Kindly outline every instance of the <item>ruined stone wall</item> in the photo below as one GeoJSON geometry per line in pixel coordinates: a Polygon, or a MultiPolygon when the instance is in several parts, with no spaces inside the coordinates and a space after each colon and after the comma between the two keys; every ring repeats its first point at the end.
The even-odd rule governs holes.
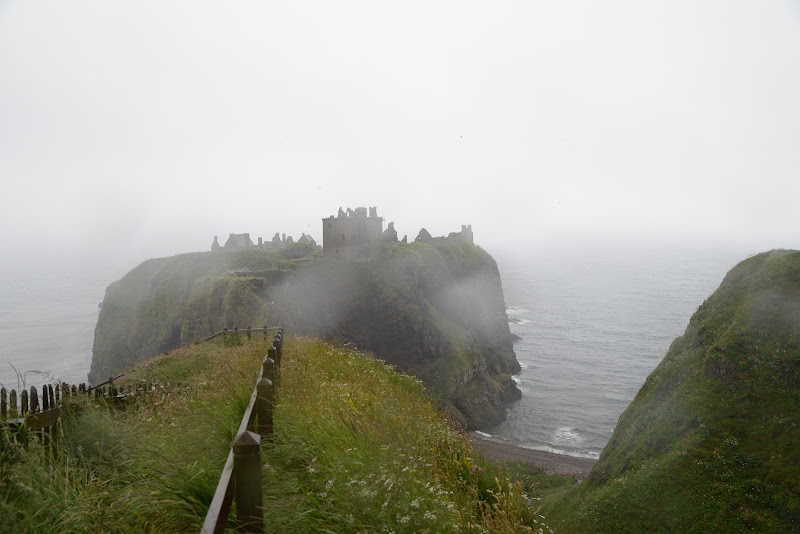
{"type": "MultiPolygon", "coordinates": [[[[346,216],[331,217],[322,219],[323,227],[323,253],[325,257],[345,260],[349,260],[376,256],[382,243],[383,225],[383,219],[375,216],[344,215],[346,216]]],[[[371,211],[371,215],[376,212],[371,211]]]]}

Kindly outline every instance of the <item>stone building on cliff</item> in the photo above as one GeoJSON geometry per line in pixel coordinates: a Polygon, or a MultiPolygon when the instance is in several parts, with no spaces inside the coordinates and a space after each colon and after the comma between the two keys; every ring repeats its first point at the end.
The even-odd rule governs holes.
{"type": "MultiPolygon", "coordinates": [[[[392,221],[384,231],[383,218],[378,216],[376,207],[358,207],[345,210],[339,208],[337,215],[322,219],[323,227],[322,251],[324,257],[341,260],[352,260],[373,258],[377,257],[386,242],[409,242],[406,235],[400,241],[392,221]]],[[[276,233],[271,240],[266,241],[259,237],[257,244],[252,241],[249,233],[231,233],[224,245],[220,245],[218,236],[214,236],[211,251],[225,251],[250,249],[277,250],[289,245],[307,245],[318,249],[317,243],[311,236],[304,233],[295,243],[292,237],[285,234],[276,233]]],[[[473,234],[471,225],[461,225],[461,232],[451,232],[448,236],[434,237],[425,229],[421,229],[415,241],[431,244],[449,243],[460,243],[473,244],[473,234]]]]}
{"type": "Polygon", "coordinates": [[[463,243],[470,244],[474,244],[474,238],[471,225],[462,225],[462,230],[459,232],[451,232],[448,236],[432,237],[431,235],[425,228],[421,229],[418,235],[415,239],[416,242],[423,242],[429,244],[435,244],[449,242],[463,243]]]}
{"type": "MultiPolygon", "coordinates": [[[[322,219],[323,227],[323,257],[345,260],[372,258],[377,257],[385,242],[398,242],[398,235],[393,222],[389,223],[385,232],[383,228],[383,218],[378,216],[376,207],[365,208],[359,207],[354,210],[349,208],[345,211],[339,208],[338,215],[322,219]]],[[[460,232],[451,232],[448,236],[432,237],[428,231],[423,228],[420,232],[415,241],[431,244],[438,244],[447,242],[458,243],[475,244],[471,225],[462,225],[460,232]]],[[[400,242],[407,243],[407,235],[400,242]]]]}
{"type": "MultiPolygon", "coordinates": [[[[211,251],[230,250],[259,249],[266,250],[275,250],[295,243],[292,237],[285,234],[276,233],[271,240],[265,241],[259,236],[257,244],[252,241],[249,233],[244,233],[240,234],[230,233],[228,239],[222,247],[219,243],[218,236],[214,236],[213,242],[211,246],[211,251]]],[[[309,245],[313,247],[317,247],[316,241],[309,235],[304,233],[296,243],[309,245]]]]}
{"type": "Polygon", "coordinates": [[[383,218],[377,216],[377,207],[364,208],[359,207],[354,210],[348,208],[346,212],[339,208],[338,215],[322,219],[323,227],[323,255],[330,258],[348,260],[373,257],[377,256],[383,242],[383,218]]]}

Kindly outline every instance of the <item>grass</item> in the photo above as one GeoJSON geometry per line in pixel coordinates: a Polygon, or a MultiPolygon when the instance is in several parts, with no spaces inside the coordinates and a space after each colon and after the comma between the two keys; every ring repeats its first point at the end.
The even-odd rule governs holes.
{"type": "MultiPolygon", "coordinates": [[[[348,346],[336,346],[309,338],[289,338],[285,344],[273,443],[263,442],[265,522],[269,531],[284,532],[506,532],[549,531],[527,495],[534,484],[548,484],[540,472],[491,462],[474,452],[466,435],[452,429],[435,407],[420,382],[348,346]]],[[[250,342],[241,335],[241,344],[219,341],[183,348],[147,361],[125,377],[129,385],[143,381],[165,384],[147,396],[139,395],[124,412],[113,412],[86,402],[64,426],[58,457],[48,455],[34,438],[24,445],[7,433],[2,436],[0,471],[0,532],[62,531],[67,532],[198,532],[268,345],[256,334],[250,342]]]]}
{"type": "Polygon", "coordinates": [[[433,406],[418,379],[400,375],[380,361],[368,358],[348,346],[337,347],[312,339],[297,339],[288,350],[280,382],[274,446],[265,452],[265,501],[268,530],[279,532],[513,532],[541,528],[519,480],[510,479],[474,451],[465,435],[452,429],[433,406]]]}
{"type": "Polygon", "coordinates": [[[3,436],[2,461],[0,465],[0,532],[175,532],[198,531],[212,496],[267,345],[255,337],[252,342],[232,347],[211,343],[179,350],[157,358],[138,368],[125,379],[183,385],[159,387],[146,398],[140,395],[124,412],[111,412],[88,403],[64,425],[59,455],[54,459],[32,438],[25,447],[7,434],[3,436]]]}

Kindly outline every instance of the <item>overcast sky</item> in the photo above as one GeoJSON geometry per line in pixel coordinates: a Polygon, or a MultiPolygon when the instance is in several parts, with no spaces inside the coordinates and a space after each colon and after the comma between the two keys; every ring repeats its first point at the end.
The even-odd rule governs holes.
{"type": "Polygon", "coordinates": [[[561,241],[598,243],[645,238],[665,241],[742,242],[756,250],[800,247],[800,1],[578,1],[566,2],[374,1],[172,2],[0,1],[0,246],[7,261],[30,261],[24,247],[88,258],[91,249],[136,263],[149,257],[208,249],[214,235],[245,232],[269,238],[276,232],[308,233],[321,242],[321,220],[341,207],[373,206],[411,240],[423,226],[438,236],[472,223],[477,243],[490,250],[523,241],[533,249],[561,241]]]}

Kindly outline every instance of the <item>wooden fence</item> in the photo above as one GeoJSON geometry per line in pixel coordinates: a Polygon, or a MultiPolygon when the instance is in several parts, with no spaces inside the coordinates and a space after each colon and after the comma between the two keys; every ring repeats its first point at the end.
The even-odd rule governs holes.
{"type": "Polygon", "coordinates": [[[223,532],[227,523],[233,501],[235,496],[237,529],[244,532],[264,532],[261,469],[261,438],[271,441],[273,432],[273,411],[275,403],[275,394],[280,372],[283,327],[280,326],[264,359],[247,407],[243,416],[203,524],[201,533],[210,534],[223,532]]]}
{"type": "Polygon", "coordinates": [[[201,340],[195,341],[195,344],[197,344],[209,341],[219,336],[226,336],[229,334],[237,334],[242,333],[246,334],[247,338],[250,339],[252,333],[263,332],[265,340],[268,336],[268,332],[272,330],[279,330],[283,327],[270,327],[266,325],[262,328],[252,328],[248,326],[240,332],[237,326],[231,331],[225,326],[223,330],[201,340]]]}
{"type": "MultiPolygon", "coordinates": [[[[261,439],[271,441],[273,430],[273,412],[282,354],[283,326],[279,326],[264,358],[249,402],[241,421],[204,522],[201,532],[210,534],[224,532],[235,497],[237,528],[244,532],[263,532],[263,521],[261,467],[261,439]]],[[[34,385],[19,392],[0,387],[0,425],[5,425],[15,432],[35,431],[56,452],[59,432],[57,426],[69,410],[74,410],[79,403],[70,401],[84,397],[124,411],[128,397],[147,395],[163,389],[162,385],[144,382],[117,389],[113,381],[125,375],[120,375],[96,386],[74,385],[63,383],[43,385],[41,398],[34,385]]],[[[232,332],[227,329],[196,343],[239,332],[236,327],[232,332]]],[[[264,327],[244,330],[249,339],[251,332],[267,332],[276,328],[264,327]]]]}
{"type": "Polygon", "coordinates": [[[144,381],[116,388],[113,377],[100,386],[70,385],[66,383],[46,384],[41,388],[41,397],[35,386],[19,391],[12,389],[0,388],[0,425],[6,426],[13,432],[36,432],[43,442],[51,445],[52,453],[57,451],[59,431],[58,425],[63,421],[65,415],[70,411],[81,410],[78,399],[87,399],[110,409],[125,411],[127,402],[133,397],[140,399],[150,397],[155,394],[168,393],[184,384],[163,384],[144,381]]]}
{"type": "MultiPolygon", "coordinates": [[[[126,376],[123,373],[97,385],[72,385],[65,383],[46,384],[42,388],[41,398],[36,387],[32,386],[28,389],[22,389],[18,394],[17,390],[0,387],[0,424],[6,424],[16,429],[41,430],[45,427],[54,425],[61,415],[65,407],[62,403],[68,403],[69,399],[82,395],[92,396],[97,400],[104,400],[117,406],[123,406],[128,395],[133,391],[144,393],[164,385],[148,383],[135,384],[117,389],[114,385],[114,381],[126,376]]],[[[243,333],[250,339],[252,333],[263,332],[266,339],[269,331],[276,330],[282,333],[282,327],[265,327],[252,329],[250,326],[240,331],[237,326],[230,330],[226,327],[221,331],[194,343],[196,344],[222,336],[243,333]]]]}

